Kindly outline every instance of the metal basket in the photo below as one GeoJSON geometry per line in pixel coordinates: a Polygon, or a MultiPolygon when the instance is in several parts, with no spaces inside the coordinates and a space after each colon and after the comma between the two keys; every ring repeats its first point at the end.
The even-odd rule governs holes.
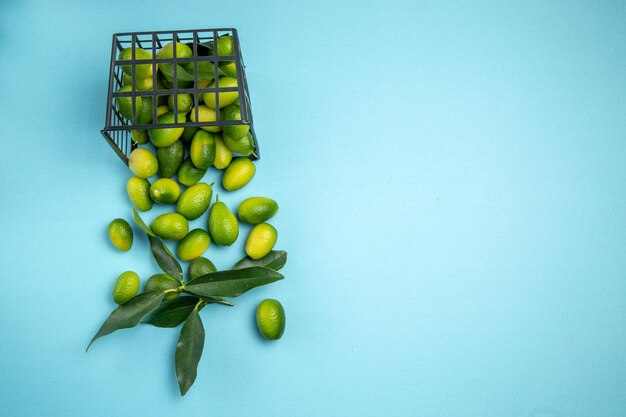
{"type": "Polygon", "coordinates": [[[130,131],[158,128],[216,126],[243,124],[249,125],[254,142],[255,152],[249,157],[255,161],[260,156],[257,138],[254,130],[249,93],[237,30],[233,28],[211,29],[118,33],[113,35],[105,126],[101,133],[124,163],[128,165],[128,155],[138,146],[132,140],[130,131]],[[235,62],[237,86],[233,87],[202,87],[198,86],[198,63],[207,62],[214,64],[214,79],[218,79],[221,74],[218,63],[235,62]],[[241,121],[221,120],[219,105],[219,92],[231,92],[238,91],[238,102],[241,114],[241,121]],[[156,124],[157,116],[158,98],[173,95],[175,124],[156,124]],[[214,93],[216,102],[216,121],[199,122],[198,105],[203,103],[198,97],[205,93],[214,93]],[[135,97],[146,96],[152,97],[152,121],[148,124],[136,124],[137,109],[135,97]],[[139,90],[135,88],[136,80],[135,73],[136,65],[152,64],[152,90],[139,90]],[[196,122],[178,119],[178,94],[191,94],[196,122]],[[172,88],[157,89],[157,64],[172,63],[172,88]],[[234,55],[218,55],[216,46],[220,36],[232,36],[234,43],[234,55]],[[116,108],[115,99],[119,97],[132,97],[132,120],[125,118],[116,108]],[[131,92],[117,92],[123,85],[124,72],[121,66],[131,66],[131,92]],[[176,58],[176,42],[184,43],[192,49],[194,56],[183,58],[176,58]],[[173,41],[173,58],[156,58],[158,49],[173,41]],[[118,55],[121,50],[132,47],[132,60],[118,60],[118,55]],[[135,53],[137,47],[152,53],[152,59],[137,59],[135,53]],[[193,77],[193,86],[183,88],[178,86],[181,76],[181,72],[185,72],[186,82],[192,82],[189,77],[193,77]],[[193,75],[189,74],[188,63],[193,63],[193,75]]]}

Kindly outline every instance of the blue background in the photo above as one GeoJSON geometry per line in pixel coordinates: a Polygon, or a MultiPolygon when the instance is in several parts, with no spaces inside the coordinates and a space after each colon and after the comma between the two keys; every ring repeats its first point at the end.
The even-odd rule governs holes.
{"type": "MultiPolygon", "coordinates": [[[[1,415],[20,416],[623,416],[626,411],[626,10],[624,2],[542,2],[284,1],[279,2],[29,1],[4,0],[0,5],[0,62],[2,130],[2,189],[1,244],[3,285],[0,333],[1,415]],[[271,195],[282,207],[273,222],[280,232],[278,248],[289,250],[285,281],[255,290],[238,299],[236,307],[211,306],[202,312],[207,338],[197,381],[185,398],[179,398],[172,362],[178,331],[142,326],[101,339],[85,354],[84,347],[113,306],[109,293],[117,274],[131,268],[145,278],[158,271],[138,230],[132,252],[120,254],[107,242],[106,226],[113,217],[131,217],[124,186],[130,173],[102,138],[111,35],[115,32],[233,26],[240,31],[262,156],[251,185],[223,198],[232,208],[249,195],[271,195]],[[266,296],[281,299],[288,315],[284,338],[272,344],[259,338],[253,317],[256,304],[266,296]]],[[[207,254],[221,268],[228,267],[242,255],[246,228],[233,248],[210,248],[207,254]]],[[[216,171],[204,178],[220,181],[216,171]]],[[[143,215],[150,221],[159,209],[143,215]]]]}

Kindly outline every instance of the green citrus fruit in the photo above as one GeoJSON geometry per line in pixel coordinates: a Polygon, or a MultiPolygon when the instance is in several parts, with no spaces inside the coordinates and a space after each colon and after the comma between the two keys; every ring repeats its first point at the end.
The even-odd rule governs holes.
{"type": "Polygon", "coordinates": [[[283,335],[286,323],[286,318],[284,309],[279,301],[274,299],[265,299],[258,305],[256,313],[257,324],[260,332],[267,340],[277,340],[283,335]]]}
{"type": "Polygon", "coordinates": [[[114,302],[118,304],[122,304],[133,298],[138,292],[140,284],[140,280],[138,275],[132,271],[126,271],[119,276],[116,281],[112,293],[114,302]]]}
{"type": "Polygon", "coordinates": [[[151,230],[158,236],[164,239],[181,240],[188,232],[189,227],[186,219],[181,215],[177,213],[167,213],[161,215],[154,219],[150,226],[151,230]]]}
{"type": "MultiPolygon", "coordinates": [[[[135,77],[142,79],[151,78],[153,74],[153,68],[152,63],[148,63],[144,64],[135,64],[135,77]]],[[[152,60],[152,54],[144,49],[135,47],[135,60],[152,60]]],[[[119,52],[118,56],[118,60],[132,60],[132,47],[123,49],[119,52]]],[[[132,65],[123,65],[122,68],[125,74],[132,76],[132,65]]]]}
{"type": "Polygon", "coordinates": [[[250,159],[243,157],[234,159],[224,172],[222,180],[223,188],[229,191],[238,190],[247,184],[254,177],[256,169],[254,164],[250,159]]]}
{"type": "Polygon", "coordinates": [[[254,139],[249,131],[246,135],[239,139],[233,139],[225,134],[221,135],[225,144],[231,151],[239,154],[245,156],[252,154],[255,148],[254,139]]]}
{"type": "Polygon", "coordinates": [[[220,36],[217,41],[217,51],[219,56],[230,56],[234,55],[234,39],[230,36],[220,36]]]}
{"type": "Polygon", "coordinates": [[[129,159],[129,166],[132,172],[137,176],[141,178],[149,178],[156,174],[158,170],[158,162],[156,156],[148,150],[144,148],[137,148],[131,152],[129,159]]]}
{"type": "Polygon", "coordinates": [[[232,245],[238,237],[239,231],[237,220],[227,206],[216,197],[217,200],[210,209],[208,226],[211,238],[219,245],[226,246],[232,245]]]}
{"type": "Polygon", "coordinates": [[[172,178],[177,172],[184,159],[184,144],[179,140],[166,147],[160,147],[156,149],[156,154],[160,176],[166,178],[172,178]]]}
{"type": "Polygon", "coordinates": [[[211,242],[209,234],[203,229],[198,228],[189,232],[180,242],[177,249],[177,253],[181,260],[186,261],[190,261],[202,255],[208,248],[211,242]]]}
{"type": "Polygon", "coordinates": [[[239,219],[244,222],[251,224],[258,224],[266,221],[275,215],[279,208],[276,201],[266,197],[251,197],[241,202],[237,211],[239,219]]]}
{"type": "Polygon", "coordinates": [[[177,203],[176,211],[189,220],[194,220],[200,217],[208,208],[210,204],[212,196],[212,183],[211,185],[204,183],[197,183],[186,189],[181,195],[177,203]]]}
{"type": "MultiPolygon", "coordinates": [[[[198,122],[216,122],[217,119],[215,110],[210,108],[205,105],[198,105],[198,122]]],[[[211,132],[219,132],[222,128],[219,126],[201,126],[200,128],[206,131],[211,132]]],[[[196,122],[196,112],[195,107],[191,109],[190,115],[190,119],[192,122],[196,122]]]]}
{"type": "Polygon", "coordinates": [[[147,130],[132,130],[130,132],[132,140],[139,145],[140,145],[148,143],[149,139],[147,130]]]}
{"type": "MultiPolygon", "coordinates": [[[[153,77],[145,78],[136,78],[135,83],[135,89],[141,91],[147,91],[153,89],[153,77]]],[[[132,77],[128,74],[123,74],[123,85],[132,87],[132,77]]]]}
{"type": "Polygon", "coordinates": [[[175,203],[178,199],[181,193],[180,188],[177,182],[169,178],[160,178],[153,183],[150,188],[150,194],[152,199],[156,202],[166,204],[175,203]]]}
{"type": "Polygon", "coordinates": [[[200,276],[217,271],[217,269],[213,263],[209,259],[202,257],[198,257],[191,262],[188,267],[188,271],[189,279],[194,279],[200,276]]]}
{"type": "MultiPolygon", "coordinates": [[[[172,41],[162,47],[157,53],[156,56],[159,59],[166,59],[174,57],[174,45],[172,41]]],[[[193,56],[193,51],[186,45],[182,43],[176,42],[176,58],[185,58],[193,56]]],[[[160,70],[166,78],[170,81],[172,80],[173,70],[173,64],[169,63],[162,63],[158,65],[160,70]]]]}
{"type": "Polygon", "coordinates": [[[214,163],[216,147],[215,139],[212,133],[200,129],[194,136],[190,148],[190,158],[196,167],[202,169],[208,169],[214,163]]]}
{"type": "Polygon", "coordinates": [[[220,134],[214,134],[215,140],[215,158],[213,164],[214,167],[218,169],[225,169],[231,162],[233,157],[232,152],[225,144],[220,134]]]}
{"type": "Polygon", "coordinates": [[[133,241],[133,235],[132,228],[126,220],[120,218],[116,218],[110,223],[108,227],[108,234],[111,241],[115,247],[121,251],[127,251],[131,248],[133,241]]]}
{"type": "MultiPolygon", "coordinates": [[[[149,124],[152,120],[152,98],[148,96],[135,96],[135,108],[136,124],[149,124]]],[[[128,96],[129,97],[116,97],[115,99],[117,108],[122,115],[132,123],[132,97],[128,96]]],[[[131,92],[132,90],[131,86],[123,86],[117,92],[131,92]]]]}
{"type": "MultiPolygon", "coordinates": [[[[149,129],[150,139],[155,146],[160,147],[168,146],[177,141],[183,133],[184,127],[178,128],[174,127],[168,128],[161,128],[149,129]]],[[[174,113],[168,112],[157,117],[157,124],[171,124],[175,123],[175,118],[174,113]]],[[[184,114],[178,114],[178,123],[185,123],[186,119],[184,114]]]]}
{"type": "MultiPolygon", "coordinates": [[[[158,291],[162,292],[167,290],[179,288],[181,284],[174,278],[169,275],[165,274],[155,274],[150,277],[146,282],[144,286],[144,291],[158,291]]],[[[175,298],[179,296],[179,292],[169,292],[164,296],[164,300],[169,300],[175,298]]]]}
{"type": "MultiPolygon", "coordinates": [[[[236,125],[228,125],[223,127],[224,135],[228,136],[229,138],[237,140],[247,135],[249,131],[250,126],[246,124],[238,124],[236,125]]],[[[235,121],[241,120],[241,116],[240,107],[236,104],[232,104],[223,109],[221,116],[222,120],[235,121]]]]}
{"type": "MultiPolygon", "coordinates": [[[[215,109],[217,102],[217,98],[219,98],[219,107],[223,108],[233,103],[238,102],[239,95],[238,91],[226,91],[222,92],[208,92],[204,94],[203,99],[205,104],[210,108],[215,109]]],[[[210,88],[222,88],[237,87],[237,79],[230,77],[220,77],[217,81],[213,81],[210,85],[210,88]]]]}
{"type": "Polygon", "coordinates": [[[143,212],[147,211],[151,209],[153,204],[152,200],[150,196],[150,182],[146,179],[134,176],[128,180],[127,185],[127,192],[130,199],[134,206],[139,210],[143,212]]]}
{"type": "MultiPolygon", "coordinates": [[[[183,93],[177,95],[177,109],[179,113],[186,113],[190,111],[193,106],[193,97],[189,94],[181,94],[183,93]]],[[[174,112],[174,95],[170,95],[168,98],[168,106],[171,111],[174,112]]]]}
{"type": "Polygon", "coordinates": [[[224,62],[220,62],[219,67],[222,72],[226,75],[230,77],[235,78],[237,77],[237,71],[236,62],[234,61],[222,61],[224,62]]]}
{"type": "Polygon", "coordinates": [[[178,171],[178,181],[182,184],[188,186],[195,184],[200,181],[206,172],[206,169],[200,169],[196,167],[193,163],[189,157],[183,161],[178,171]]]}
{"type": "Polygon", "coordinates": [[[166,105],[159,105],[156,110],[157,119],[158,121],[158,117],[164,114],[169,113],[169,107],[166,105]]]}
{"type": "Polygon", "coordinates": [[[251,259],[260,259],[269,253],[273,248],[277,239],[277,230],[271,225],[267,223],[262,223],[253,227],[248,237],[246,244],[246,252],[251,259]]]}

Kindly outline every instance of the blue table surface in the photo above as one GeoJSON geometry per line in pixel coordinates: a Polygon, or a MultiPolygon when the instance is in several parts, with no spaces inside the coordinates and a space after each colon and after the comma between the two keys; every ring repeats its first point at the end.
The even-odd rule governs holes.
{"type": "MultiPolygon", "coordinates": [[[[533,416],[624,416],[626,409],[626,3],[615,1],[493,2],[336,1],[324,0],[301,2],[29,1],[5,0],[0,3],[0,61],[2,132],[2,194],[1,239],[3,295],[0,305],[0,415],[13,416],[533,416]],[[138,229],[131,252],[117,253],[106,237],[107,222],[116,217],[131,219],[125,184],[130,174],[100,135],[104,120],[111,35],[116,32],[236,26],[240,33],[262,156],[254,180],[241,191],[220,194],[233,209],[250,195],[270,195],[281,204],[273,223],[280,232],[277,247],[290,252],[284,281],[252,291],[238,299],[236,307],[211,306],[202,312],[207,337],[196,383],[184,399],[178,393],[172,358],[178,330],[142,326],[100,339],[87,354],[84,347],[114,305],[109,294],[114,280],[121,271],[133,269],[144,279],[158,270],[138,229]],[[280,342],[263,341],[255,329],[254,312],[259,300],[279,298],[287,311],[287,329],[280,342]]],[[[242,256],[247,226],[231,248],[210,247],[207,254],[222,269],[242,256]]],[[[166,209],[158,208],[144,215],[147,221],[166,209]]],[[[209,171],[205,179],[220,181],[218,171],[209,171]]]]}

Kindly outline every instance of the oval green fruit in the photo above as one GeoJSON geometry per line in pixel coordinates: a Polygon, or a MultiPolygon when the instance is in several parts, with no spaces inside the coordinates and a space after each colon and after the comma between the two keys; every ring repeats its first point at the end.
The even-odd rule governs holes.
{"type": "Polygon", "coordinates": [[[191,186],[195,184],[200,181],[206,172],[206,169],[200,169],[196,167],[193,163],[189,157],[183,161],[178,171],[178,181],[182,184],[187,186],[191,186]]]}
{"type": "Polygon", "coordinates": [[[212,205],[209,215],[209,230],[211,238],[219,245],[226,246],[232,245],[238,237],[239,233],[239,229],[237,220],[227,206],[216,197],[217,201],[212,205]]]}
{"type": "MultiPolygon", "coordinates": [[[[146,282],[144,286],[144,291],[161,291],[161,292],[172,289],[175,289],[181,286],[180,282],[179,282],[174,278],[169,275],[165,274],[155,274],[150,277],[146,282]]],[[[178,297],[179,293],[177,292],[169,292],[164,296],[164,300],[169,300],[178,297]]]]}
{"type": "MultiPolygon", "coordinates": [[[[152,98],[148,96],[135,96],[135,108],[136,124],[149,124],[152,120],[152,98]]],[[[133,112],[132,105],[132,97],[128,96],[129,97],[116,97],[115,99],[117,108],[122,115],[132,123],[132,116],[133,112]]],[[[132,87],[130,86],[123,86],[117,92],[132,92],[132,87]]]]}
{"type": "Polygon", "coordinates": [[[224,134],[222,136],[223,140],[226,145],[231,151],[239,154],[245,156],[252,154],[255,148],[254,139],[249,131],[246,135],[239,139],[234,139],[224,134]]]}
{"type": "Polygon", "coordinates": [[[188,271],[189,279],[191,280],[203,275],[217,271],[217,269],[213,263],[209,259],[202,257],[198,257],[191,262],[188,267],[188,271]]]}
{"type": "Polygon", "coordinates": [[[166,147],[160,147],[156,149],[156,154],[160,176],[164,178],[170,178],[176,174],[182,163],[184,158],[184,144],[179,140],[166,147]]]}
{"type": "MultiPolygon", "coordinates": [[[[174,45],[172,41],[162,47],[156,54],[156,57],[160,59],[166,59],[174,57],[174,45]]],[[[176,45],[176,58],[187,58],[193,56],[193,52],[190,47],[183,43],[177,42],[176,45]]],[[[171,63],[159,63],[159,68],[164,76],[171,78],[173,72],[173,68],[171,63]]]]}
{"type": "MultiPolygon", "coordinates": [[[[219,98],[219,107],[223,108],[233,103],[238,101],[238,91],[228,91],[224,92],[208,92],[203,95],[204,102],[209,108],[214,109],[216,108],[217,98],[219,98]]],[[[216,81],[212,82],[209,87],[212,88],[226,88],[237,87],[237,79],[230,77],[221,77],[216,81]]]]}
{"type": "MultiPolygon", "coordinates": [[[[249,133],[250,127],[248,124],[239,124],[235,125],[228,125],[223,127],[223,133],[231,139],[236,140],[241,139],[249,133]]],[[[241,120],[241,115],[240,108],[237,104],[232,104],[223,109],[220,117],[224,120],[233,121],[237,121],[241,120]]]]}
{"type": "Polygon", "coordinates": [[[196,167],[202,169],[208,169],[213,163],[215,158],[216,146],[215,139],[212,133],[200,129],[194,136],[190,148],[190,158],[196,167]]]}
{"type": "Polygon", "coordinates": [[[213,164],[214,167],[218,169],[225,169],[229,165],[232,160],[233,156],[232,152],[225,144],[220,134],[214,134],[215,140],[215,149],[216,147],[215,158],[213,164]]]}
{"type": "Polygon", "coordinates": [[[127,251],[131,248],[133,241],[133,234],[132,229],[130,225],[126,220],[119,218],[112,220],[108,227],[108,234],[111,241],[114,246],[121,251],[127,251]]]}
{"type": "Polygon", "coordinates": [[[158,236],[164,239],[181,240],[188,232],[189,227],[186,219],[178,213],[167,213],[161,215],[154,219],[149,228],[158,236]]]}
{"type": "MultiPolygon", "coordinates": [[[[193,105],[193,97],[189,94],[179,93],[181,94],[177,94],[177,109],[178,113],[186,113],[190,111],[193,105]]],[[[168,98],[168,108],[174,113],[174,95],[170,95],[168,98]]]]}
{"type": "MultiPolygon", "coordinates": [[[[152,63],[148,63],[144,64],[135,64],[135,76],[139,79],[151,79],[153,75],[153,68],[152,63]]],[[[135,47],[135,60],[152,60],[152,54],[144,49],[135,47]]],[[[118,60],[133,60],[133,54],[132,47],[121,49],[118,55],[118,60]]],[[[122,69],[127,76],[132,77],[132,65],[123,65],[122,69]]]]}
{"type": "Polygon", "coordinates": [[[190,261],[199,257],[208,249],[211,241],[209,234],[205,230],[198,228],[189,232],[180,242],[177,249],[177,253],[181,260],[186,261],[190,261]]]}
{"type": "Polygon", "coordinates": [[[230,36],[220,36],[217,41],[217,51],[219,56],[230,56],[234,55],[234,39],[230,36]]]}
{"type": "MultiPolygon", "coordinates": [[[[178,127],[172,127],[168,128],[161,128],[149,129],[150,140],[157,147],[163,147],[168,146],[177,141],[184,131],[184,127],[176,128],[178,127]]],[[[178,114],[178,122],[175,122],[175,116],[173,112],[168,112],[157,117],[157,124],[162,124],[185,123],[186,119],[184,114],[178,114]]]]}
{"type": "Polygon", "coordinates": [[[189,220],[194,220],[200,217],[209,207],[212,197],[212,184],[201,183],[197,183],[186,189],[181,195],[177,203],[176,211],[189,220]]]}
{"type": "Polygon", "coordinates": [[[262,223],[253,227],[248,237],[246,244],[246,252],[249,257],[255,260],[262,258],[272,250],[277,240],[277,230],[271,225],[267,223],[262,223]]]}
{"type": "MultiPolygon", "coordinates": [[[[147,91],[153,89],[153,77],[143,78],[137,78],[136,76],[135,83],[135,89],[141,91],[147,91]]],[[[128,74],[123,74],[123,85],[132,87],[132,77],[128,74]]]]}
{"type": "Polygon", "coordinates": [[[132,140],[139,145],[145,144],[149,142],[149,139],[147,130],[133,130],[130,132],[132,140]]]}
{"type": "Polygon", "coordinates": [[[236,78],[237,76],[237,70],[236,63],[233,59],[232,61],[226,61],[220,62],[219,67],[221,71],[225,74],[230,77],[236,78]]]}
{"type": "Polygon", "coordinates": [[[139,210],[143,212],[150,210],[152,208],[153,202],[150,196],[150,185],[149,180],[135,176],[134,176],[127,181],[127,193],[133,205],[139,210]]]}
{"type": "Polygon", "coordinates": [[[138,275],[132,271],[126,271],[121,274],[117,279],[114,285],[112,293],[113,298],[114,302],[118,304],[122,304],[133,298],[138,292],[140,284],[140,280],[138,275]]]}
{"type": "Polygon", "coordinates": [[[256,169],[254,163],[249,159],[244,157],[240,157],[231,162],[224,172],[222,180],[223,188],[229,191],[232,191],[240,189],[248,183],[254,177],[256,169]]]}
{"type": "Polygon", "coordinates": [[[132,151],[129,157],[129,166],[132,172],[137,176],[145,179],[154,176],[158,170],[158,162],[156,156],[148,150],[144,148],[137,148],[132,151]]]}
{"type": "Polygon", "coordinates": [[[237,211],[239,219],[244,222],[251,224],[257,224],[265,222],[276,214],[279,208],[277,203],[275,200],[265,197],[251,197],[241,202],[237,211]]]}
{"type": "Polygon", "coordinates": [[[168,106],[166,105],[159,105],[156,110],[156,114],[157,118],[158,121],[158,117],[167,113],[170,111],[168,106]]]}
{"type": "MultiPolygon", "coordinates": [[[[215,110],[210,108],[205,105],[198,105],[198,117],[196,121],[196,107],[192,108],[190,114],[190,120],[193,122],[206,122],[211,123],[216,122],[217,118],[215,110]]],[[[217,132],[221,131],[221,126],[201,126],[200,128],[206,131],[211,132],[217,132]]]]}
{"type": "Polygon", "coordinates": [[[152,199],[157,202],[165,204],[175,203],[178,199],[180,195],[180,188],[177,182],[171,179],[167,178],[160,178],[153,183],[150,188],[150,194],[152,199]]]}
{"type": "Polygon", "coordinates": [[[256,318],[259,331],[267,340],[275,340],[280,339],[284,332],[286,323],[286,318],[284,308],[278,300],[272,299],[265,299],[258,305],[256,313],[256,318]]]}

